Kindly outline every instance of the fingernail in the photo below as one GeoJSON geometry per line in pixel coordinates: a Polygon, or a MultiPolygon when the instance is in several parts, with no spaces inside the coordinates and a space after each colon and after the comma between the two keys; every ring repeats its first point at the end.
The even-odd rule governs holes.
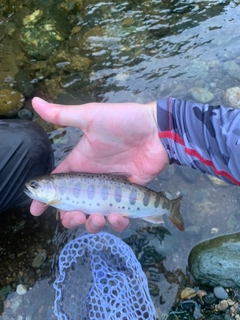
{"type": "Polygon", "coordinates": [[[48,104],[48,102],[38,97],[35,97],[33,98],[34,102],[41,103],[42,105],[47,104],[48,104]]]}
{"type": "Polygon", "coordinates": [[[102,225],[97,224],[93,221],[91,220],[89,224],[90,228],[95,231],[97,231],[101,229],[102,227],[102,225]]]}
{"type": "Polygon", "coordinates": [[[72,219],[69,221],[69,225],[72,227],[77,227],[79,224],[79,222],[73,219],[72,219]]]}
{"type": "Polygon", "coordinates": [[[111,224],[112,227],[117,228],[119,227],[119,222],[117,220],[112,223],[111,224]]]}

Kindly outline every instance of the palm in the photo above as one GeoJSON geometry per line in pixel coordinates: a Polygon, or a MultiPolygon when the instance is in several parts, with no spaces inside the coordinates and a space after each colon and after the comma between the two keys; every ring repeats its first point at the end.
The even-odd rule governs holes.
{"type": "Polygon", "coordinates": [[[85,134],[74,149],[64,161],[54,172],[70,171],[109,172],[122,172],[131,175],[134,182],[144,184],[151,180],[164,168],[165,164],[161,162],[162,156],[162,151],[157,132],[157,127],[152,117],[149,117],[149,106],[132,104],[126,104],[125,107],[118,105],[112,107],[107,103],[103,107],[91,110],[91,104],[85,112],[90,114],[85,116],[91,118],[83,128],[85,134]]]}

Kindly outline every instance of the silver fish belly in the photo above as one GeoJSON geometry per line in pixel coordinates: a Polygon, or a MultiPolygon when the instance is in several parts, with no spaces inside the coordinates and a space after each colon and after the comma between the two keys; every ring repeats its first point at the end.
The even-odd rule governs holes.
{"type": "Polygon", "coordinates": [[[167,199],[163,192],[158,193],[148,188],[129,182],[121,177],[107,174],[77,173],[62,173],[60,174],[55,174],[38,177],[27,182],[25,193],[33,199],[38,200],[59,209],[68,211],[75,210],[79,210],[87,214],[100,213],[106,216],[114,212],[130,218],[141,218],[153,223],[162,223],[162,215],[166,213],[176,226],[182,231],[184,227],[182,218],[179,211],[181,201],[181,197],[171,200],[167,199]]]}

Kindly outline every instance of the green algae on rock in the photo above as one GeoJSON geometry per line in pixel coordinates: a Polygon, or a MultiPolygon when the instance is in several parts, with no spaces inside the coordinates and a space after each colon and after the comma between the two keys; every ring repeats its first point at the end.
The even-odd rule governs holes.
{"type": "Polygon", "coordinates": [[[15,116],[20,109],[22,108],[24,100],[24,98],[22,94],[14,90],[7,89],[3,89],[1,90],[0,91],[0,116],[11,117],[11,116],[15,116]]]}
{"type": "Polygon", "coordinates": [[[191,251],[188,260],[188,265],[191,273],[198,285],[211,286],[234,287],[232,288],[240,287],[240,275],[239,271],[240,259],[240,233],[234,233],[220,236],[197,244],[191,251]]]}
{"type": "Polygon", "coordinates": [[[31,14],[26,16],[23,20],[23,27],[21,31],[21,44],[22,48],[28,57],[34,58],[38,60],[45,60],[49,58],[56,50],[65,38],[69,31],[68,27],[67,18],[66,14],[61,11],[56,9],[53,11],[55,15],[50,15],[51,9],[49,9],[49,13],[47,14],[42,10],[36,10],[31,14]],[[63,20],[66,23],[62,23],[63,20]]]}

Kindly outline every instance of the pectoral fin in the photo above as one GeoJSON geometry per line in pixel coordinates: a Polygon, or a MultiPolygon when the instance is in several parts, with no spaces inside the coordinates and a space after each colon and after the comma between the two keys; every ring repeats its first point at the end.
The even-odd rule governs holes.
{"type": "Polygon", "coordinates": [[[132,175],[130,173],[124,172],[109,172],[111,173],[106,173],[106,174],[111,176],[120,178],[126,181],[130,181],[128,180],[130,179],[132,175]]]}
{"type": "Polygon", "coordinates": [[[57,200],[54,199],[49,201],[44,205],[47,206],[55,206],[59,204],[60,202],[61,201],[57,200]]]}

